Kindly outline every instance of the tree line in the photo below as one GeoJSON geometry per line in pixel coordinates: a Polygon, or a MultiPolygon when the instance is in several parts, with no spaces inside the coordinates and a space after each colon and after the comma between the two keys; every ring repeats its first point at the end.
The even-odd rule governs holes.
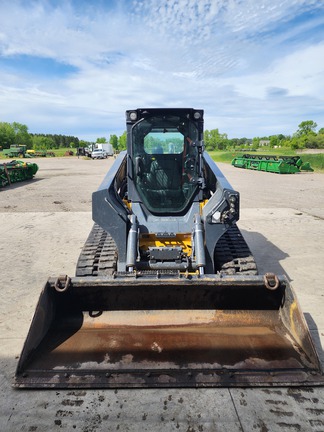
{"type": "MultiPolygon", "coordinates": [[[[300,123],[296,132],[291,136],[281,134],[261,137],[247,138],[235,138],[229,139],[226,133],[221,133],[218,128],[204,131],[204,140],[205,146],[208,151],[221,150],[223,151],[235,149],[256,149],[264,145],[274,148],[277,147],[284,147],[294,149],[312,148],[310,149],[324,148],[324,129],[323,127],[316,131],[317,127],[317,123],[311,120],[307,120],[300,123]]],[[[0,149],[8,148],[12,145],[26,145],[28,149],[33,149],[37,150],[44,149],[48,150],[62,148],[66,148],[89,147],[92,143],[87,141],[81,140],[77,137],[58,134],[53,134],[29,133],[27,126],[16,122],[10,123],[0,122],[0,149]]],[[[115,151],[121,151],[126,149],[127,136],[125,130],[120,137],[114,134],[110,135],[109,141],[104,137],[97,138],[96,143],[102,143],[109,142],[113,147],[115,151]]]]}
{"type": "Polygon", "coordinates": [[[33,149],[37,150],[44,149],[48,150],[53,149],[65,148],[69,147],[76,148],[80,146],[88,146],[90,143],[81,140],[77,137],[59,134],[51,134],[29,133],[26,125],[16,122],[10,123],[4,122],[0,122],[0,147],[3,149],[10,148],[11,145],[26,145],[28,149],[33,149]]]}
{"type": "MultiPolygon", "coordinates": [[[[260,137],[248,138],[235,138],[229,139],[227,133],[221,133],[218,128],[204,131],[204,140],[205,146],[208,151],[213,151],[218,150],[223,151],[235,149],[240,150],[256,149],[263,146],[267,146],[273,148],[282,147],[291,148],[291,150],[308,148],[313,149],[324,149],[324,127],[320,128],[316,133],[317,123],[311,120],[307,120],[300,123],[297,130],[292,136],[280,134],[260,137]]],[[[110,135],[109,143],[112,143],[114,149],[118,151],[125,150],[126,148],[126,130],[122,136],[110,135]]]]}
{"type": "Polygon", "coordinates": [[[261,137],[247,138],[235,138],[229,139],[226,133],[220,133],[219,129],[207,130],[204,133],[204,140],[206,149],[210,151],[215,150],[248,149],[250,148],[255,149],[264,146],[268,146],[272,148],[281,147],[291,148],[292,150],[299,149],[309,148],[311,149],[324,148],[324,128],[320,128],[316,133],[317,123],[311,120],[307,120],[300,123],[296,132],[292,136],[280,134],[261,137]]]}

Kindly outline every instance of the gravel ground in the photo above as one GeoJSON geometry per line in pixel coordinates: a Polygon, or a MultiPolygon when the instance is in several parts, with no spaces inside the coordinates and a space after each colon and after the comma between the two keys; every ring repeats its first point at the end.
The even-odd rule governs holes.
{"type": "MultiPolygon", "coordinates": [[[[237,389],[207,389],[32,391],[13,390],[11,386],[17,360],[29,327],[41,289],[48,277],[63,274],[73,275],[78,256],[93,223],[91,217],[91,194],[98,188],[114,159],[92,161],[75,157],[67,158],[43,158],[36,160],[40,168],[34,180],[13,185],[0,190],[0,256],[2,283],[2,300],[0,304],[0,431],[43,431],[47,430],[108,431],[262,431],[324,431],[324,388],[237,389]]],[[[288,276],[297,294],[323,365],[324,329],[324,265],[324,174],[304,173],[286,176],[238,169],[226,164],[219,164],[227,179],[241,194],[241,217],[239,225],[256,258],[260,273],[271,271],[288,276]]]]}

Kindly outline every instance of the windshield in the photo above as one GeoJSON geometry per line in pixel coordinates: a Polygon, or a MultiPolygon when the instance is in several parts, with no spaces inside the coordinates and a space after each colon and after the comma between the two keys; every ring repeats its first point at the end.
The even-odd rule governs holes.
{"type": "Polygon", "coordinates": [[[183,152],[184,142],[183,135],[178,132],[167,131],[165,132],[151,131],[148,135],[144,137],[144,151],[148,154],[179,154],[183,152]]]}
{"type": "Polygon", "coordinates": [[[144,119],[133,126],[132,133],[132,154],[135,186],[144,203],[151,212],[159,214],[172,213],[178,213],[184,211],[197,188],[198,170],[197,148],[195,144],[198,138],[198,132],[194,124],[187,119],[172,115],[168,116],[156,116],[144,119]]]}

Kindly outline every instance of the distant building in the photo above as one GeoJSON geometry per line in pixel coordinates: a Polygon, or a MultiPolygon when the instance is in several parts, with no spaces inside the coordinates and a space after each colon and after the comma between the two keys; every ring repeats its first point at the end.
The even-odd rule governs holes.
{"type": "Polygon", "coordinates": [[[259,145],[260,146],[269,146],[270,144],[270,140],[260,140],[259,145]]]}

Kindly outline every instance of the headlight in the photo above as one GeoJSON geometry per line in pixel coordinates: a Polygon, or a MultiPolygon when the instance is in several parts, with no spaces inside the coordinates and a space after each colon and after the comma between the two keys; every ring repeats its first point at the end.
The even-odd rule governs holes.
{"type": "Polygon", "coordinates": [[[220,223],[221,219],[221,212],[219,211],[217,211],[213,213],[212,216],[212,223],[220,223]]]}
{"type": "Polygon", "coordinates": [[[207,223],[215,224],[220,223],[231,224],[239,219],[239,195],[236,193],[225,191],[224,195],[222,199],[209,213],[206,218],[207,223]]]}
{"type": "Polygon", "coordinates": [[[137,119],[137,112],[133,111],[135,112],[131,112],[129,115],[130,120],[132,121],[136,121],[137,119]]]}

